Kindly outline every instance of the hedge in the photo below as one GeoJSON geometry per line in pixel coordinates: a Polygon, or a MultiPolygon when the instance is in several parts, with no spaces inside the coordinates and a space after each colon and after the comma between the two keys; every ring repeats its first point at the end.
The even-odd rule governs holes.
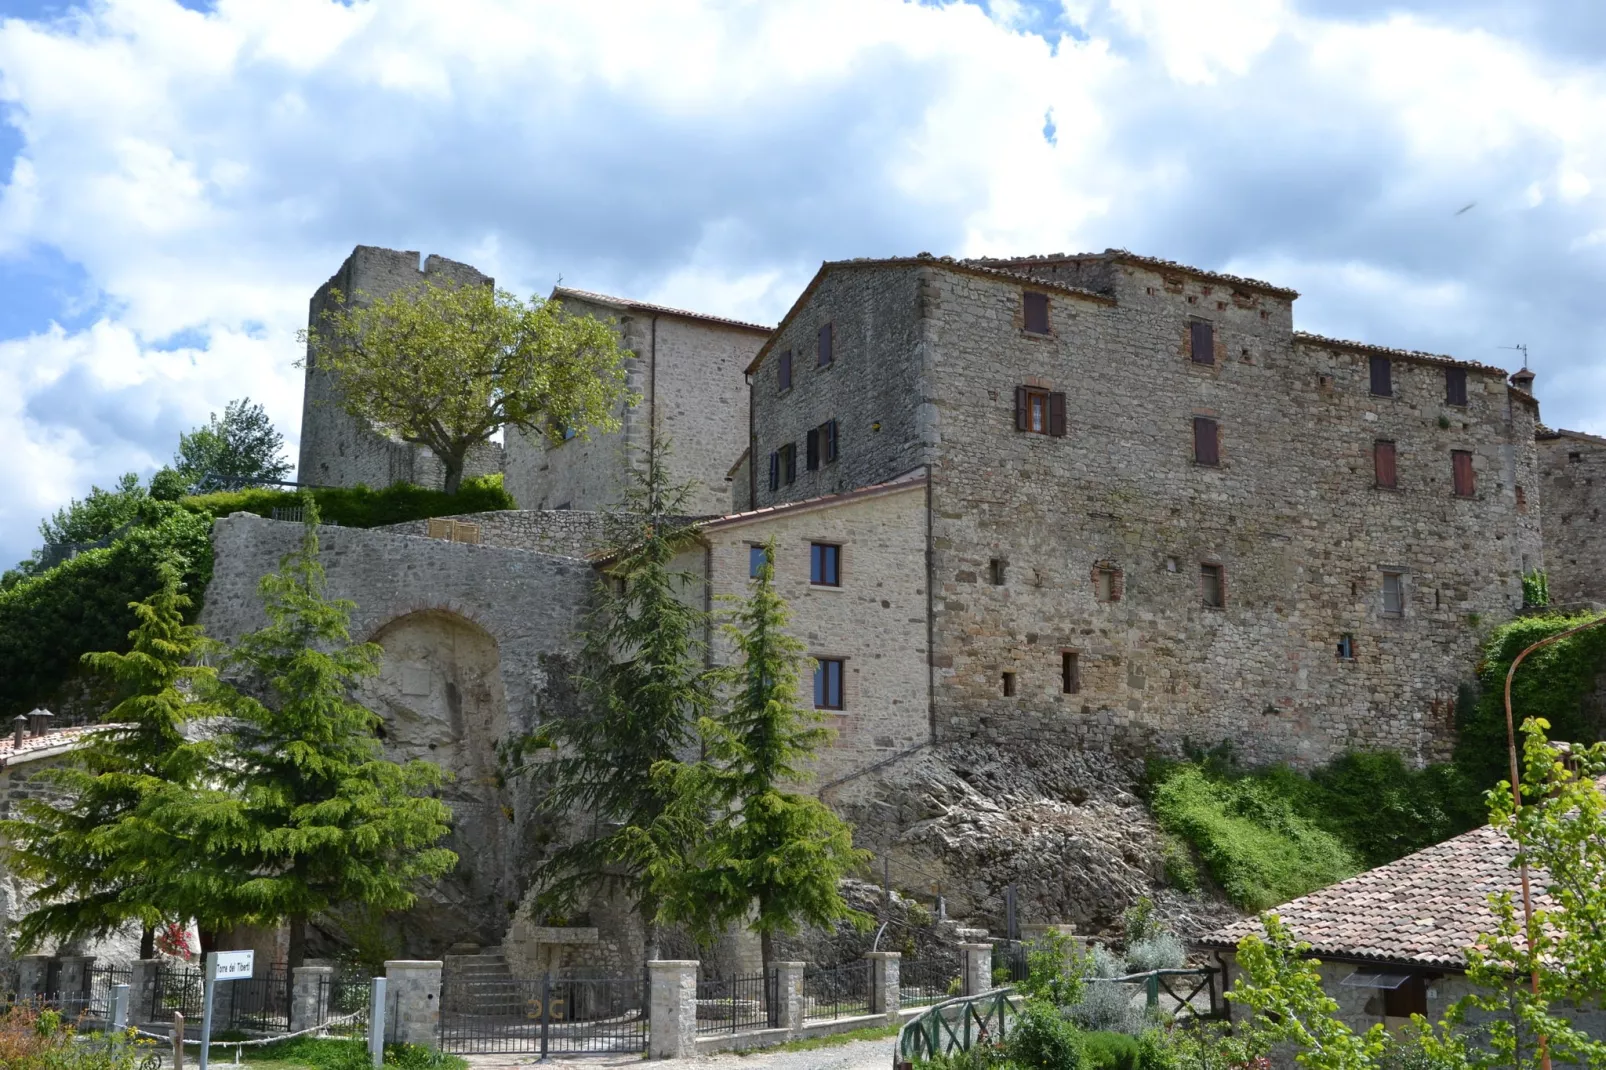
{"type": "MultiPolygon", "coordinates": [[[[500,474],[464,480],[456,496],[407,484],[396,484],[379,491],[361,486],[353,488],[323,488],[306,491],[315,498],[324,522],[348,527],[369,528],[431,517],[515,509],[517,504],[503,488],[500,474]]],[[[300,492],[256,488],[186,497],[179,502],[183,508],[211,519],[242,511],[269,518],[274,509],[293,509],[300,505],[300,492]]]]}

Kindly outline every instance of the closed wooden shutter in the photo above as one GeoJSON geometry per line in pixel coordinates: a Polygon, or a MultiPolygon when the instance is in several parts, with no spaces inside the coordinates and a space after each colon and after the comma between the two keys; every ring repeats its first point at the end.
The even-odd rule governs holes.
{"type": "Polygon", "coordinates": [[[1219,462],[1219,435],[1217,423],[1214,419],[1203,417],[1195,417],[1193,422],[1194,428],[1194,450],[1196,464],[1215,467],[1219,462]]]}
{"type": "Polygon", "coordinates": [[[808,430],[806,437],[806,468],[811,471],[817,470],[820,464],[820,430],[816,428],[808,430]]]}
{"type": "Polygon", "coordinates": [[[836,461],[838,454],[838,425],[837,420],[833,418],[825,423],[822,428],[824,463],[830,463],[836,461]]]}
{"type": "Polygon", "coordinates": [[[1465,406],[1467,402],[1467,374],[1465,368],[1448,368],[1446,372],[1446,403],[1453,406],[1465,406]]]}
{"type": "Polygon", "coordinates": [[[1381,488],[1396,488],[1396,447],[1393,441],[1377,440],[1374,445],[1374,464],[1376,485],[1381,488]]]}
{"type": "Polygon", "coordinates": [[[786,350],[780,354],[778,364],[778,390],[783,391],[790,389],[792,385],[792,350],[786,350]]]}
{"type": "Polygon", "coordinates": [[[1392,384],[1391,363],[1390,358],[1374,356],[1370,358],[1370,393],[1376,396],[1393,396],[1392,384]]]}
{"type": "Polygon", "coordinates": [[[1475,485],[1472,454],[1470,451],[1452,450],[1454,492],[1457,497],[1472,497],[1475,493],[1475,485]]]}
{"type": "Polygon", "coordinates": [[[1015,394],[1016,429],[1022,431],[1029,430],[1028,395],[1028,388],[1024,386],[1017,386],[1015,394]]]}
{"type": "Polygon", "coordinates": [[[1213,329],[1213,324],[1203,321],[1191,321],[1190,326],[1190,357],[1193,363],[1211,365],[1215,364],[1213,329]]]}
{"type": "Polygon", "coordinates": [[[779,486],[780,460],[779,452],[772,452],[769,457],[769,473],[768,486],[771,491],[777,490],[779,486]]]}
{"type": "Polygon", "coordinates": [[[1042,293],[1024,292],[1023,299],[1024,330],[1030,333],[1043,334],[1050,333],[1048,313],[1048,296],[1042,293]]]}
{"type": "Polygon", "coordinates": [[[785,483],[789,485],[795,482],[797,472],[795,443],[788,443],[782,447],[781,452],[782,456],[783,476],[785,483]]]}
{"type": "Polygon", "coordinates": [[[1049,432],[1050,436],[1063,437],[1066,433],[1066,417],[1065,394],[1061,392],[1054,392],[1049,395],[1049,432]]]}
{"type": "Polygon", "coordinates": [[[834,361],[833,344],[833,325],[828,323],[819,328],[818,341],[818,365],[822,367],[830,365],[834,361]]]}

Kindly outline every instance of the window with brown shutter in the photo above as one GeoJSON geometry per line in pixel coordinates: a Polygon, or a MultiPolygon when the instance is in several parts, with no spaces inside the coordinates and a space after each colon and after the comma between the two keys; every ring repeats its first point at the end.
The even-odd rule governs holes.
{"type": "Polygon", "coordinates": [[[1475,485],[1472,452],[1464,450],[1452,450],[1453,488],[1456,497],[1473,497],[1475,493],[1475,485]]]}
{"type": "Polygon", "coordinates": [[[818,367],[825,367],[831,365],[834,359],[833,344],[833,326],[830,322],[820,327],[818,334],[818,367]]]}
{"type": "MultiPolygon", "coordinates": [[[[1051,397],[1048,391],[1021,386],[1016,388],[1016,430],[1045,434],[1051,433],[1051,397]]],[[[1059,395],[1062,414],[1061,421],[1063,426],[1063,395],[1059,395]]],[[[1059,433],[1064,434],[1063,427],[1059,433]]]]}
{"type": "Polygon", "coordinates": [[[784,482],[789,485],[795,482],[797,472],[795,443],[787,443],[780,448],[780,460],[784,482]]]}
{"type": "Polygon", "coordinates": [[[1212,324],[1206,321],[1194,320],[1189,323],[1190,343],[1190,358],[1193,363],[1212,366],[1215,362],[1215,350],[1212,324]]]}
{"type": "Polygon", "coordinates": [[[1374,444],[1374,463],[1375,483],[1378,488],[1397,488],[1396,462],[1396,447],[1394,441],[1378,439],[1374,444]]]}
{"type": "Polygon", "coordinates": [[[838,456],[838,425],[837,420],[833,418],[821,426],[821,440],[822,462],[827,464],[835,462],[838,456]]]}
{"type": "Polygon", "coordinates": [[[1370,393],[1375,396],[1393,397],[1392,380],[1392,366],[1390,358],[1373,355],[1370,359],[1370,393]]]}
{"type": "Polygon", "coordinates": [[[1048,310],[1048,298],[1046,294],[1027,291],[1023,293],[1023,306],[1024,330],[1029,333],[1046,335],[1050,333],[1048,310]]]}
{"type": "Polygon", "coordinates": [[[770,491],[778,490],[780,479],[780,451],[773,451],[769,457],[769,473],[768,486],[770,491]]]}
{"type": "Polygon", "coordinates": [[[1445,373],[1446,379],[1446,404],[1453,406],[1464,406],[1468,405],[1467,392],[1467,373],[1465,368],[1447,368],[1445,373]]]}
{"type": "Polygon", "coordinates": [[[1052,391],[1049,395],[1048,418],[1048,432],[1051,436],[1062,437],[1066,434],[1066,406],[1065,393],[1052,391]]]}
{"type": "Polygon", "coordinates": [[[782,352],[779,356],[777,368],[778,390],[782,392],[789,390],[792,386],[792,374],[793,370],[792,359],[792,351],[789,349],[782,352]]]}
{"type": "Polygon", "coordinates": [[[817,427],[806,432],[806,469],[813,472],[820,467],[820,431],[817,427]]]}
{"type": "Polygon", "coordinates": [[[1205,417],[1195,417],[1193,421],[1194,455],[1195,463],[1202,466],[1219,466],[1219,431],[1216,419],[1205,417]]]}

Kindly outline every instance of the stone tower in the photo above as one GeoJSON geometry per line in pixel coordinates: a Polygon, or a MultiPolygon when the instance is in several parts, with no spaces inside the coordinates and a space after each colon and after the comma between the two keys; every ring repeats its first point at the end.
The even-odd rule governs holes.
{"type": "MultiPolygon", "coordinates": [[[[298,478],[305,484],[348,487],[360,484],[378,489],[401,481],[438,489],[443,484],[444,470],[431,452],[382,433],[342,410],[338,386],[331,374],[319,369],[316,351],[309,345],[306,364],[298,478]]],[[[432,254],[421,261],[420,253],[357,245],[334,275],[315,292],[309,306],[309,328],[316,329],[333,305],[336,291],[344,301],[368,302],[427,280],[455,283],[493,285],[493,280],[473,267],[432,254]]],[[[502,471],[501,448],[493,443],[471,453],[464,471],[465,478],[502,471]]]]}

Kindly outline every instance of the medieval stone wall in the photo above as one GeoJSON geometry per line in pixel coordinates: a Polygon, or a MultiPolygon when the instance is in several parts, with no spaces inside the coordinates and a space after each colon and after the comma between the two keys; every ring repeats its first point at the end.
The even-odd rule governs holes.
{"type": "Polygon", "coordinates": [[[1544,529],[1545,557],[1552,603],[1606,603],[1606,522],[1601,518],[1606,505],[1606,439],[1567,430],[1540,435],[1537,444],[1541,474],[1541,504],[1544,529]]]}
{"type": "MultiPolygon", "coordinates": [[[[531,730],[546,717],[572,712],[571,663],[575,624],[594,583],[592,568],[579,560],[516,549],[461,544],[370,530],[324,527],[319,531],[329,595],[354,601],[352,637],[377,642],[386,650],[381,675],[367,685],[361,699],[381,716],[387,755],[397,759],[423,758],[453,774],[441,795],[454,813],[454,832],[448,844],[461,855],[457,872],[429,890],[415,910],[394,920],[407,954],[437,954],[458,940],[491,945],[500,940],[548,831],[532,815],[527,787],[504,785],[496,766],[495,745],[531,730]]],[[[237,513],[216,522],[213,535],[216,566],[200,621],[209,636],[228,641],[266,622],[255,593],[257,580],[298,544],[303,527],[237,513]]]]}
{"type": "MultiPolygon", "coordinates": [[[[330,373],[319,368],[316,347],[309,346],[304,384],[304,398],[297,479],[301,482],[328,486],[384,488],[400,481],[438,489],[445,479],[440,463],[429,450],[388,437],[343,410],[338,385],[330,373]]],[[[425,282],[491,286],[492,280],[472,267],[431,254],[420,269],[420,253],[358,245],[333,276],[320,287],[310,301],[308,325],[314,332],[323,326],[325,313],[338,307],[334,299],[337,291],[342,302],[367,302],[425,282]]],[[[465,466],[465,477],[496,473],[502,470],[502,446],[487,442],[472,452],[465,466]]]]}
{"type": "MultiPolygon", "coordinates": [[[[509,510],[451,516],[436,519],[470,523],[479,526],[481,545],[527,550],[575,558],[584,558],[608,545],[606,513],[572,510],[509,510]]],[[[428,537],[429,520],[417,520],[379,527],[371,530],[421,537],[428,537]]]]}

